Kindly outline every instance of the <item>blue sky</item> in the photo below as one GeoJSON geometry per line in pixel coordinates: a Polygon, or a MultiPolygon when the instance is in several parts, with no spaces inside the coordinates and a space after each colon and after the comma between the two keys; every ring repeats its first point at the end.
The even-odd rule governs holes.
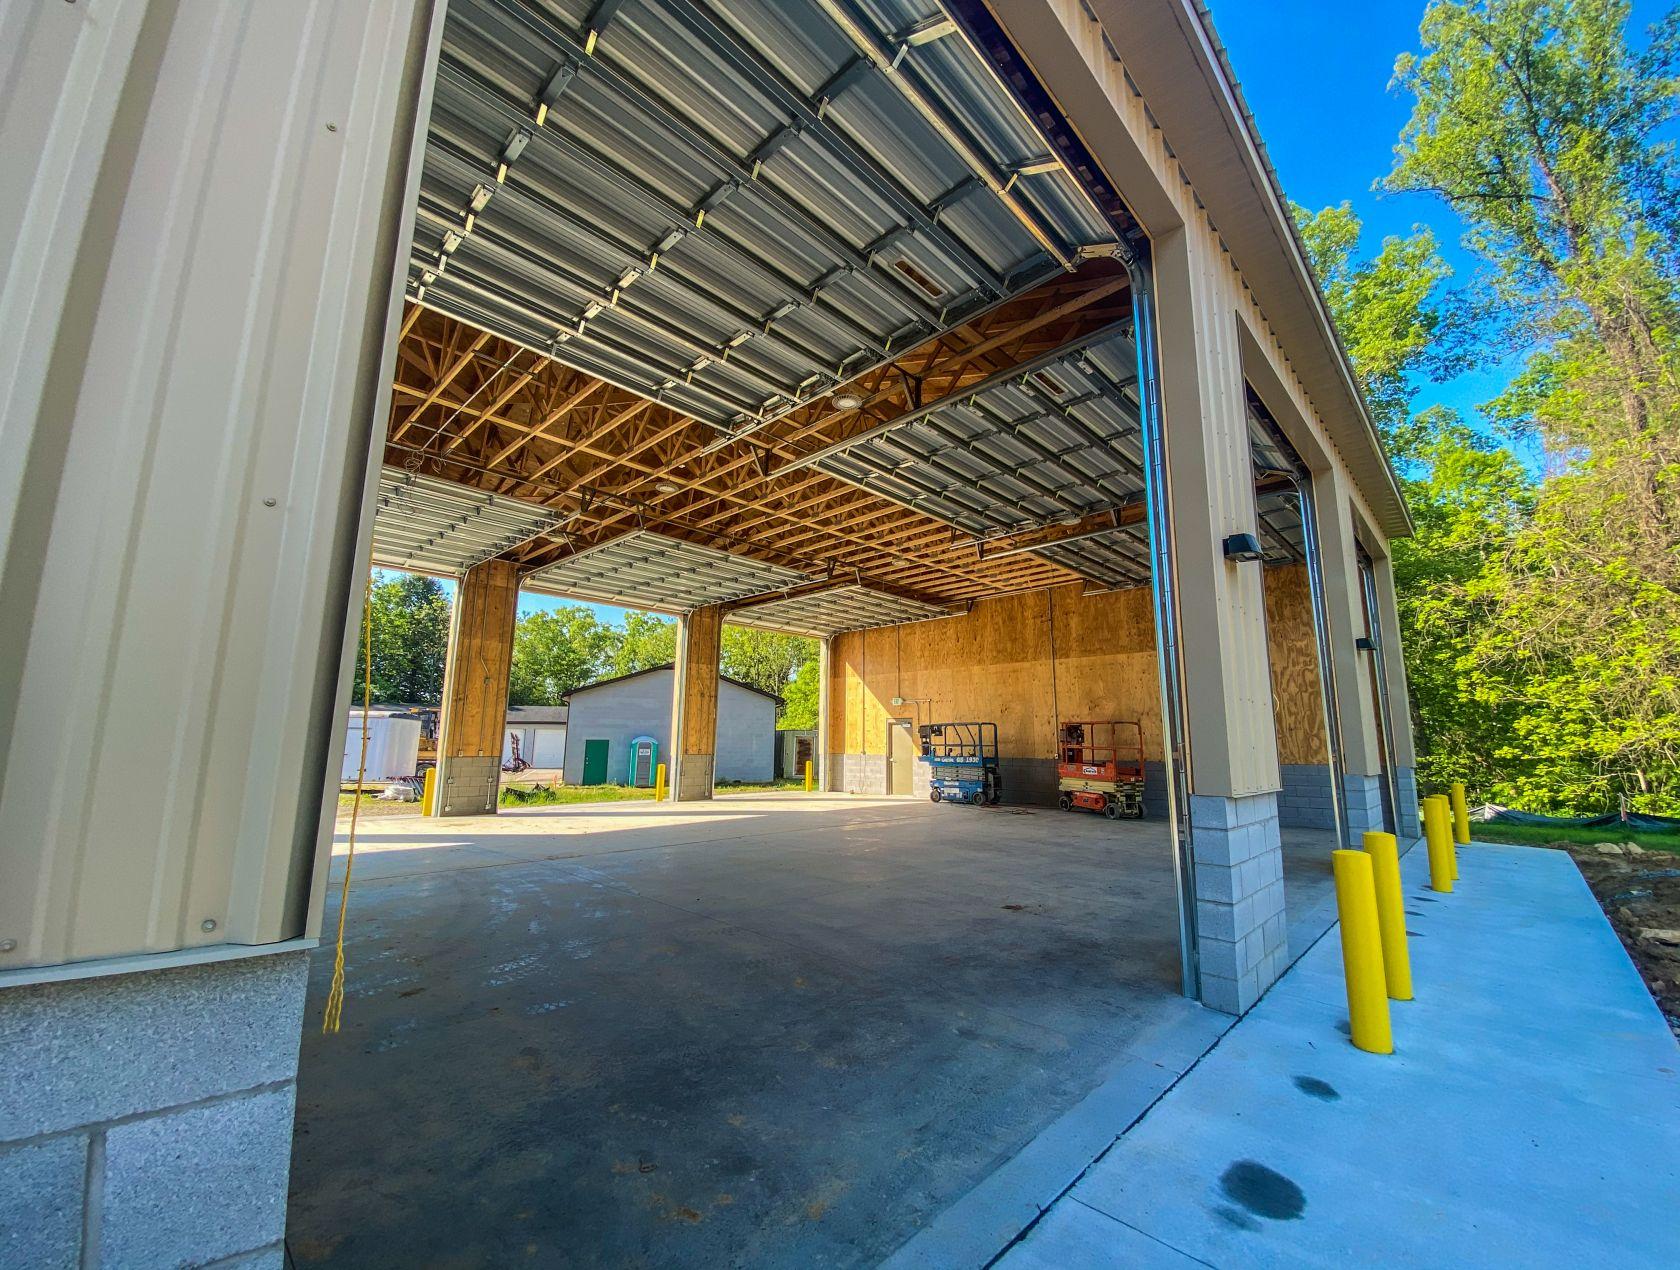
{"type": "MultiPolygon", "coordinates": [[[[1366,247],[1374,249],[1384,236],[1408,233],[1417,223],[1431,226],[1459,282],[1474,275],[1478,263],[1459,245],[1463,227],[1442,201],[1423,195],[1377,195],[1371,186],[1391,169],[1394,144],[1411,113],[1411,96],[1388,89],[1394,62],[1399,53],[1419,50],[1417,28],[1425,8],[1424,0],[1369,0],[1362,4],[1336,4],[1321,0],[1208,0],[1213,18],[1287,196],[1313,210],[1348,200],[1365,223],[1366,247]]],[[[1497,366],[1471,373],[1445,384],[1420,383],[1417,409],[1438,403],[1454,407],[1473,420],[1476,405],[1497,394],[1511,368],[1497,366]]],[[[1662,16],[1665,4],[1635,0],[1630,37],[1642,45],[1644,30],[1662,16]]]]}

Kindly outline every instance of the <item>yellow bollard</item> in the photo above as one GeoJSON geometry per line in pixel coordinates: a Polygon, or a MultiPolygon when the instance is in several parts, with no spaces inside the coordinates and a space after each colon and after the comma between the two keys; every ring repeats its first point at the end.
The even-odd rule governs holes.
{"type": "Polygon", "coordinates": [[[1433,795],[1426,798],[1423,804],[1425,833],[1431,877],[1431,889],[1438,892],[1452,892],[1454,868],[1452,859],[1453,849],[1445,797],[1433,795]]]}
{"type": "Polygon", "coordinates": [[[814,789],[814,765],[812,761],[807,760],[804,771],[804,784],[805,792],[812,792],[814,789]]]}
{"type": "Polygon", "coordinates": [[[656,764],[654,797],[656,801],[663,801],[665,796],[667,773],[667,766],[663,763],[656,764]]]}
{"type": "Polygon", "coordinates": [[[1373,1053],[1386,1054],[1394,1052],[1385,979],[1384,958],[1371,856],[1362,851],[1338,850],[1333,853],[1333,867],[1337,898],[1352,1043],[1358,1048],[1373,1053]]]}
{"type": "Polygon", "coordinates": [[[1470,841],[1469,818],[1465,787],[1462,783],[1456,782],[1450,786],[1450,798],[1455,842],[1459,845],[1467,845],[1470,841]]]}
{"type": "Polygon", "coordinates": [[[1396,837],[1385,832],[1368,831],[1363,834],[1364,851],[1371,857],[1387,994],[1392,999],[1406,1001],[1414,999],[1396,837]]]}
{"type": "Polygon", "coordinates": [[[428,817],[432,815],[435,801],[437,770],[435,765],[425,770],[422,788],[421,801],[421,814],[428,817]]]}

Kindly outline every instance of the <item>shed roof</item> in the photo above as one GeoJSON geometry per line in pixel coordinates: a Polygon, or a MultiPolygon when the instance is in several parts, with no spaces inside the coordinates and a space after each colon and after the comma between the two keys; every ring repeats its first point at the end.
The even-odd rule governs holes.
{"type": "MultiPolygon", "coordinates": [[[[643,676],[675,669],[673,663],[665,663],[640,670],[595,681],[575,689],[570,694],[573,699],[583,693],[643,676]]],[[[720,680],[766,697],[778,703],[782,702],[782,697],[740,680],[720,674],[720,680]]]]}
{"type": "Polygon", "coordinates": [[[563,704],[557,706],[547,705],[509,706],[507,710],[507,722],[527,725],[538,724],[566,724],[569,706],[563,704]]]}

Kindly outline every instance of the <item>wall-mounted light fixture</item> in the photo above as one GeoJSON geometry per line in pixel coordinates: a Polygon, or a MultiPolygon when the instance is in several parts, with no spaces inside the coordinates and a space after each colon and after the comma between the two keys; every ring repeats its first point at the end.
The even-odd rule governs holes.
{"type": "Polygon", "coordinates": [[[1223,554],[1227,560],[1235,562],[1260,561],[1263,557],[1263,549],[1256,535],[1249,533],[1238,533],[1226,537],[1223,541],[1223,554]]]}

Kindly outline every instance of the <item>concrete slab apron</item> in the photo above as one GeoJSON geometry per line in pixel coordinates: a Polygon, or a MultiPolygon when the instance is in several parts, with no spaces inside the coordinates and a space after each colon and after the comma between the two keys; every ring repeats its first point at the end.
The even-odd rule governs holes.
{"type": "MultiPolygon", "coordinates": [[[[1179,998],[1172,870],[1163,828],[1049,811],[936,807],[926,801],[738,797],[669,810],[567,808],[469,827],[462,822],[377,826],[389,868],[355,890],[344,1032],[322,1039],[313,1025],[331,962],[327,949],[315,961],[303,1054],[288,1240],[297,1265],[427,1264],[449,1256],[462,1264],[873,1265],[998,1169],[1123,1066],[1152,1097],[1211,1039],[1181,1019],[1225,1021],[1179,998]]],[[[1103,1144],[1080,1137],[1067,1152],[1059,1189],[1103,1144]]]]}
{"type": "Polygon", "coordinates": [[[1423,851],[1412,851],[1404,865],[1417,1001],[1393,1004],[1396,1054],[1382,1057],[1357,1052],[1347,1041],[1339,940],[1322,939],[1227,1036],[1086,1174],[1000,1263],[1008,1267],[1135,1264],[1330,1265],[1626,1266],[1680,1263],[1680,1050],[1572,863],[1562,852],[1476,845],[1461,851],[1461,880],[1451,896],[1427,891],[1423,851]]]}

